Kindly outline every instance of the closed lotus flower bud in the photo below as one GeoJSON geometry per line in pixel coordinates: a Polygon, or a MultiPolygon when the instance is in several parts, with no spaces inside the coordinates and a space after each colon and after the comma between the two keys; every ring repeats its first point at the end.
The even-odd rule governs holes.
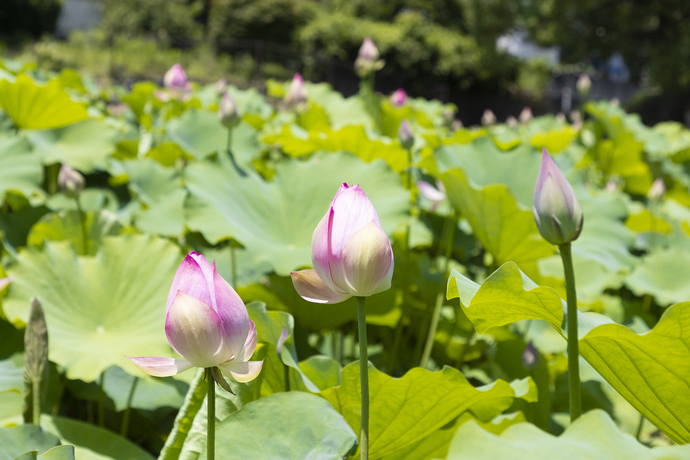
{"type": "Polygon", "coordinates": [[[404,106],[407,100],[407,95],[404,89],[400,88],[397,90],[391,95],[390,100],[391,105],[398,107],[404,106]]]}
{"type": "Polygon", "coordinates": [[[166,311],[165,332],[170,345],[183,359],[156,357],[128,357],[141,371],[156,377],[172,376],[194,367],[211,368],[215,380],[230,392],[228,384],[218,375],[217,368],[228,377],[240,382],[248,382],[257,377],[264,361],[249,361],[257,346],[257,335],[254,323],[250,320],[245,305],[233,289],[217,272],[215,264],[211,265],[202,255],[193,252],[188,254],[176,272],[167,300],[166,311]]]}
{"type": "Polygon", "coordinates": [[[215,87],[215,91],[217,95],[217,96],[221,97],[225,94],[227,87],[228,83],[226,79],[224,78],[220,78],[216,83],[215,87]]]}
{"type": "Polygon", "coordinates": [[[528,123],[533,119],[533,115],[532,111],[530,107],[524,107],[521,112],[518,118],[519,122],[523,124],[527,124],[528,123]]]}
{"type": "Polygon", "coordinates": [[[666,191],[664,183],[662,178],[657,178],[653,183],[649,190],[647,195],[650,200],[655,201],[660,201],[663,197],[666,191]]]}
{"type": "Polygon", "coordinates": [[[451,128],[454,132],[463,128],[463,124],[461,120],[457,119],[451,123],[451,128]]]}
{"type": "Polygon", "coordinates": [[[385,65],[384,61],[379,59],[380,54],[378,49],[371,38],[367,37],[364,40],[359,50],[357,58],[355,62],[355,70],[360,78],[366,78],[372,73],[381,69],[385,65]]]}
{"type": "Polygon", "coordinates": [[[592,83],[590,77],[586,74],[581,74],[578,79],[576,83],[576,87],[579,93],[584,96],[588,94],[591,88],[592,83]]]}
{"type": "Polygon", "coordinates": [[[296,73],[293,78],[285,98],[287,105],[293,108],[300,108],[304,106],[307,101],[307,97],[306,90],[302,76],[298,73],[296,73]]]}
{"type": "Polygon", "coordinates": [[[561,245],[574,241],[580,234],[583,224],[583,214],[579,203],[572,187],[560,171],[544,147],[541,167],[537,179],[534,193],[533,210],[535,220],[540,233],[545,240],[554,245],[561,245]]]}
{"type": "Polygon", "coordinates": [[[240,120],[236,105],[234,101],[229,92],[226,92],[222,98],[219,105],[219,117],[223,125],[227,128],[231,128],[239,124],[240,120]]]}
{"type": "Polygon", "coordinates": [[[407,119],[403,119],[399,125],[398,134],[398,138],[403,148],[409,149],[413,146],[414,142],[414,135],[410,124],[407,119]]]}
{"type": "Polygon", "coordinates": [[[164,77],[164,86],[169,90],[178,90],[185,89],[188,83],[187,76],[181,65],[175,64],[167,71],[164,77]]]}
{"type": "Polygon", "coordinates": [[[75,198],[79,196],[85,185],[85,179],[81,174],[65,163],[63,163],[58,174],[58,186],[63,194],[71,198],[75,198]]]}
{"type": "Polygon", "coordinates": [[[506,120],[506,124],[511,128],[517,128],[519,124],[517,119],[513,116],[511,115],[509,116],[508,116],[506,120]]]}
{"type": "Polygon", "coordinates": [[[486,109],[483,114],[481,119],[481,123],[486,126],[495,124],[497,120],[495,115],[492,110],[488,109],[486,109]]]}
{"type": "Polygon", "coordinates": [[[446,193],[445,188],[442,182],[437,180],[436,183],[438,188],[435,187],[427,182],[423,181],[417,181],[417,187],[423,197],[424,197],[432,202],[432,211],[435,211],[442,201],[446,199],[446,193]]]}
{"type": "Polygon", "coordinates": [[[535,370],[539,365],[539,354],[537,350],[534,346],[532,342],[530,341],[523,352],[522,357],[522,363],[524,367],[528,370],[535,370]]]}
{"type": "Polygon", "coordinates": [[[312,256],[313,270],[305,270],[291,273],[293,284],[298,294],[306,300],[315,303],[332,304],[341,302],[353,296],[365,297],[390,289],[394,265],[392,248],[387,236],[382,229],[375,209],[359,185],[350,187],[346,184],[342,184],[331,203],[330,207],[314,232],[312,240],[312,256]]]}

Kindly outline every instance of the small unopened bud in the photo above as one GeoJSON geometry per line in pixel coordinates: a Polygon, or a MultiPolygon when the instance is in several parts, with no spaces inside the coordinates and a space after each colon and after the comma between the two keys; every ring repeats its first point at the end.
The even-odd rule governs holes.
{"type": "Polygon", "coordinates": [[[523,352],[522,357],[522,363],[525,368],[530,371],[535,370],[539,365],[539,355],[538,351],[534,346],[531,340],[527,345],[523,352]]]}
{"type": "Polygon", "coordinates": [[[575,123],[581,121],[582,121],[582,115],[580,111],[576,109],[575,109],[571,111],[569,116],[570,116],[571,121],[575,123]]]}
{"type": "Polygon", "coordinates": [[[492,110],[488,109],[486,109],[483,114],[481,119],[481,123],[486,126],[492,125],[496,123],[497,120],[495,115],[492,110]]]}
{"type": "Polygon", "coordinates": [[[616,97],[610,99],[610,104],[615,107],[618,107],[620,104],[620,99],[616,97]]]}
{"type": "Polygon", "coordinates": [[[164,77],[164,86],[169,90],[178,90],[185,89],[188,83],[187,76],[185,72],[180,64],[175,64],[167,71],[164,77]]]}
{"type": "Polygon", "coordinates": [[[406,103],[407,99],[407,95],[404,89],[400,88],[397,90],[391,95],[390,100],[391,105],[398,107],[402,106],[406,103]]]}
{"type": "Polygon", "coordinates": [[[663,197],[666,191],[664,183],[662,178],[657,178],[653,183],[648,192],[647,195],[648,198],[653,201],[660,201],[663,197]]]}
{"type": "Polygon", "coordinates": [[[217,96],[222,97],[226,91],[228,83],[228,82],[225,78],[221,78],[216,82],[215,87],[215,91],[217,95],[217,96]]]}
{"type": "Polygon", "coordinates": [[[85,185],[85,179],[81,174],[65,163],[63,163],[58,174],[58,186],[63,194],[71,198],[75,198],[79,196],[85,185]]]}
{"type": "Polygon", "coordinates": [[[530,122],[533,118],[533,114],[531,108],[529,107],[524,107],[521,112],[518,118],[518,119],[521,124],[526,124],[530,122]]]}
{"type": "Polygon", "coordinates": [[[307,101],[307,97],[306,90],[302,76],[297,72],[293,77],[287,93],[285,99],[286,104],[290,107],[297,109],[303,107],[307,101]]]}
{"type": "Polygon", "coordinates": [[[564,123],[566,122],[566,118],[564,113],[560,112],[558,113],[557,113],[555,117],[556,121],[560,123],[564,123]]]}
{"type": "Polygon", "coordinates": [[[581,74],[578,79],[576,83],[576,87],[579,93],[583,96],[587,95],[591,88],[592,83],[590,77],[586,74],[581,74]]]}
{"type": "Polygon", "coordinates": [[[617,190],[618,186],[616,182],[612,180],[610,181],[609,181],[605,187],[605,191],[608,193],[611,193],[617,190]]]}
{"type": "Polygon", "coordinates": [[[411,126],[407,120],[403,118],[399,126],[398,134],[398,138],[403,148],[409,149],[413,146],[414,142],[414,135],[411,126]]]}
{"type": "Polygon", "coordinates": [[[378,49],[371,38],[367,37],[364,40],[359,50],[357,58],[355,62],[355,70],[360,78],[367,78],[370,74],[379,70],[385,65],[385,61],[379,59],[380,54],[378,49]]]}
{"type": "Polygon", "coordinates": [[[533,212],[538,229],[543,238],[551,244],[560,245],[574,241],[580,235],[583,224],[583,214],[579,203],[572,187],[560,171],[544,147],[541,167],[537,179],[534,193],[533,212]]]}
{"type": "Polygon", "coordinates": [[[459,130],[463,128],[463,124],[461,120],[457,119],[456,119],[452,121],[451,126],[451,130],[455,131],[459,130]]]}
{"type": "Polygon", "coordinates": [[[506,123],[509,127],[513,128],[517,128],[518,126],[518,120],[513,116],[511,115],[506,118],[506,123]]]}
{"type": "Polygon", "coordinates": [[[228,92],[226,92],[220,102],[219,107],[219,117],[223,125],[227,128],[231,128],[239,124],[240,119],[235,102],[228,92]]]}

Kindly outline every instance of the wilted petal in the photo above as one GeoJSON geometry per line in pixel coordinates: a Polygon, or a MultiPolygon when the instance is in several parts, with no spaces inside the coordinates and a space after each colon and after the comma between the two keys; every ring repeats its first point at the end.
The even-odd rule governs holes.
{"type": "Polygon", "coordinates": [[[221,320],[216,312],[207,304],[179,290],[177,295],[166,317],[165,331],[169,342],[174,349],[194,366],[204,368],[213,367],[232,358],[232,353],[226,341],[221,320]]]}
{"type": "Polygon", "coordinates": [[[172,376],[194,367],[189,361],[171,358],[155,357],[126,357],[131,361],[142,371],[150,375],[157,377],[165,377],[172,376]]]}
{"type": "Polygon", "coordinates": [[[179,290],[205,303],[215,309],[213,277],[212,268],[203,256],[191,251],[185,258],[178,268],[172,283],[167,300],[166,312],[166,316],[179,290]]]}
{"type": "Polygon", "coordinates": [[[390,287],[390,279],[388,279],[387,286],[383,284],[387,277],[392,274],[391,266],[393,265],[391,245],[386,234],[372,221],[358,232],[348,242],[342,255],[342,268],[349,291],[354,296],[369,296],[382,291],[390,287]]]}
{"type": "Polygon", "coordinates": [[[234,362],[223,364],[217,366],[225,375],[241,383],[249,382],[255,379],[259,374],[263,364],[263,359],[262,361],[234,362]]]}
{"type": "Polygon", "coordinates": [[[337,292],[329,288],[320,278],[315,270],[303,270],[296,272],[292,272],[291,277],[295,288],[298,294],[304,299],[310,302],[326,304],[334,304],[346,300],[351,297],[348,293],[342,294],[337,292]]]}
{"type": "Polygon", "coordinates": [[[257,343],[257,334],[255,324],[254,322],[250,320],[250,327],[249,332],[241,353],[239,355],[236,360],[239,361],[248,361],[254,353],[257,343]]]}
{"type": "Polygon", "coordinates": [[[230,285],[218,274],[214,261],[213,272],[214,287],[216,299],[216,311],[221,321],[224,333],[228,343],[234,354],[236,356],[240,353],[249,333],[250,323],[248,313],[243,301],[230,285]]]}

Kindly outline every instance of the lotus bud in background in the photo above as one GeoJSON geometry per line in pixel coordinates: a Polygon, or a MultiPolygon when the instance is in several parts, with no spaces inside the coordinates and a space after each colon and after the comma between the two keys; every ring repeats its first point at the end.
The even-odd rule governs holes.
{"type": "Polygon", "coordinates": [[[236,104],[230,94],[226,91],[221,100],[219,106],[219,117],[223,126],[229,129],[233,127],[240,123],[240,118],[238,113],[236,104]]]}
{"type": "Polygon", "coordinates": [[[511,128],[517,128],[519,124],[517,119],[513,116],[511,115],[506,118],[506,124],[511,128]]]}
{"type": "Polygon", "coordinates": [[[244,303],[234,290],[217,272],[215,264],[211,265],[202,255],[193,252],[188,254],[177,270],[169,292],[166,308],[165,333],[171,346],[183,359],[156,357],[128,357],[141,371],[156,377],[172,376],[194,367],[212,369],[211,374],[221,386],[230,392],[230,388],[214,367],[220,369],[226,376],[239,382],[248,382],[257,377],[261,370],[263,361],[250,361],[257,344],[257,335],[254,323],[250,320],[244,303]]]}
{"type": "Polygon", "coordinates": [[[662,178],[657,178],[653,183],[648,192],[647,197],[652,201],[660,201],[665,194],[666,189],[662,178]]]}
{"type": "Polygon", "coordinates": [[[571,111],[569,116],[571,121],[574,123],[582,121],[582,115],[580,111],[576,109],[575,109],[571,111]]]}
{"type": "Polygon", "coordinates": [[[459,130],[463,128],[463,124],[461,120],[457,119],[455,119],[451,124],[451,130],[455,131],[459,130]]]}
{"type": "Polygon", "coordinates": [[[530,122],[533,118],[533,114],[531,108],[529,107],[524,107],[521,112],[518,118],[518,119],[521,124],[526,124],[530,122]]]}
{"type": "Polygon", "coordinates": [[[442,201],[446,199],[446,193],[445,188],[442,182],[437,180],[436,182],[437,188],[427,182],[423,181],[417,181],[417,187],[421,195],[432,202],[432,211],[435,211],[442,201]]]}
{"type": "Polygon", "coordinates": [[[383,68],[385,61],[378,59],[381,57],[378,49],[371,38],[367,37],[364,40],[359,50],[358,55],[355,61],[355,71],[360,78],[367,78],[373,73],[383,68]]]}
{"type": "Polygon", "coordinates": [[[525,368],[530,371],[535,370],[539,365],[539,355],[538,351],[534,346],[532,342],[530,341],[523,352],[522,357],[522,363],[525,368]]]}
{"type": "Polygon", "coordinates": [[[492,110],[488,109],[486,109],[483,114],[481,120],[482,125],[489,126],[495,124],[497,120],[495,115],[492,110]]]}
{"type": "Polygon", "coordinates": [[[224,78],[221,78],[216,82],[215,87],[215,91],[218,97],[222,97],[225,93],[228,85],[228,81],[224,78]]]}
{"type": "Polygon", "coordinates": [[[312,242],[312,256],[313,270],[304,270],[291,273],[293,284],[298,294],[307,301],[325,304],[333,304],[341,302],[353,296],[366,297],[390,289],[394,265],[392,248],[389,240],[382,228],[376,210],[359,185],[350,187],[346,184],[342,184],[336,194],[327,212],[314,231],[312,242]]]}
{"type": "Polygon", "coordinates": [[[564,113],[560,112],[558,113],[557,113],[555,117],[556,121],[560,123],[564,123],[566,122],[566,118],[564,113]]]}
{"type": "Polygon", "coordinates": [[[182,90],[187,88],[188,82],[187,76],[184,70],[180,64],[175,64],[167,71],[163,79],[165,88],[172,91],[176,91],[182,90]]]}
{"type": "Polygon", "coordinates": [[[304,107],[307,101],[307,97],[306,90],[302,76],[297,72],[293,77],[287,93],[285,99],[286,104],[290,107],[294,109],[300,109],[304,107]]]}
{"type": "Polygon", "coordinates": [[[612,181],[609,181],[605,187],[605,192],[610,193],[611,193],[617,190],[618,186],[618,185],[615,181],[611,180],[612,181]]]}
{"type": "Polygon", "coordinates": [[[615,107],[618,107],[620,104],[620,99],[616,97],[610,99],[610,104],[615,107]]]}
{"type": "Polygon", "coordinates": [[[407,119],[402,119],[399,126],[398,133],[398,138],[400,143],[402,147],[406,149],[410,149],[414,144],[414,134],[411,126],[407,119]]]}
{"type": "Polygon", "coordinates": [[[589,92],[591,88],[592,83],[590,77],[586,74],[582,73],[579,77],[576,83],[576,87],[578,91],[582,96],[586,96],[589,92]]]}
{"type": "Polygon", "coordinates": [[[407,101],[407,95],[404,89],[400,88],[397,90],[391,95],[390,100],[391,105],[395,107],[400,107],[404,105],[407,101]]]}
{"type": "Polygon", "coordinates": [[[81,174],[65,163],[63,163],[58,174],[58,187],[62,193],[71,198],[75,198],[79,196],[85,185],[85,179],[81,174]]]}
{"type": "Polygon", "coordinates": [[[545,240],[554,245],[562,245],[574,241],[580,235],[583,224],[583,214],[579,203],[572,187],[560,171],[544,147],[541,166],[537,179],[534,193],[533,210],[535,220],[540,233],[545,240]]]}

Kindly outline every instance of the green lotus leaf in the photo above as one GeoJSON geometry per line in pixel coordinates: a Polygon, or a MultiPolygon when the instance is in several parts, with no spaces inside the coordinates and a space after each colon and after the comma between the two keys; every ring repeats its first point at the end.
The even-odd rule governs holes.
{"type": "Polygon", "coordinates": [[[36,450],[41,454],[60,444],[60,439],[52,433],[44,431],[40,427],[33,425],[23,425],[10,428],[0,428],[0,459],[5,460],[13,460],[17,457],[28,451],[36,450]]]}
{"type": "Polygon", "coordinates": [[[12,390],[23,391],[24,387],[23,374],[24,361],[21,353],[17,353],[10,358],[2,360],[0,360],[0,392],[12,390]]]}
{"type": "Polygon", "coordinates": [[[48,450],[42,454],[38,454],[38,451],[34,450],[21,455],[15,460],[75,460],[75,451],[74,446],[57,446],[48,450]]]}
{"type": "Polygon", "coordinates": [[[135,375],[141,375],[124,356],[174,356],[164,334],[165,307],[169,287],[181,258],[178,248],[168,241],[150,236],[127,234],[122,236],[105,238],[96,256],[77,256],[69,242],[45,242],[43,249],[29,247],[19,254],[16,262],[8,272],[13,278],[7,297],[3,301],[3,308],[9,320],[17,324],[27,321],[30,297],[37,297],[41,302],[45,313],[51,345],[50,360],[65,368],[67,378],[92,382],[111,365],[117,365],[135,375]]]}
{"type": "MultiPolygon", "coordinates": [[[[414,368],[398,379],[388,376],[369,364],[370,411],[369,454],[370,459],[381,458],[412,445],[430,435],[466,411],[471,411],[477,418],[487,421],[501,413],[511,405],[517,396],[534,402],[536,394],[536,388],[531,380],[517,383],[518,390],[503,380],[497,380],[492,384],[478,388],[473,387],[457,369],[447,367],[437,372],[431,372],[421,368],[414,368]]],[[[320,395],[330,402],[345,418],[355,432],[360,433],[360,415],[361,405],[359,363],[355,362],[343,368],[341,386],[322,391],[320,395]]]]}
{"type": "Polygon", "coordinates": [[[128,459],[135,460],[153,460],[152,456],[141,448],[122,437],[110,431],[84,422],[62,417],[55,417],[44,414],[41,419],[41,427],[46,431],[59,437],[63,444],[69,444],[74,446],[76,458],[80,460],[128,459]]]}
{"type": "Polygon", "coordinates": [[[6,80],[0,80],[0,107],[4,109],[18,129],[52,129],[62,127],[86,119],[87,115],[86,107],[82,104],[73,102],[58,80],[51,80],[47,85],[38,85],[25,74],[19,74],[14,82],[6,80]]]}
{"type": "MultiPolygon", "coordinates": [[[[636,409],[673,440],[680,443],[690,443],[690,408],[681,401],[690,400],[690,368],[682,364],[690,361],[690,303],[686,302],[669,308],[651,332],[641,335],[600,315],[578,313],[580,355],[636,409]]],[[[449,280],[447,298],[459,297],[464,312],[480,334],[491,328],[527,319],[544,319],[564,337],[561,327],[565,304],[553,288],[539,287],[523,274],[514,263],[507,263],[494,273],[480,286],[453,270],[449,280]]]]}
{"type": "Polygon", "coordinates": [[[256,263],[268,262],[279,275],[287,276],[292,270],[311,265],[311,239],[314,229],[327,210],[330,202],[341,183],[360,184],[376,208],[384,230],[389,234],[405,219],[409,201],[408,193],[402,187],[399,176],[387,168],[383,162],[365,163],[350,154],[340,153],[333,155],[320,155],[308,161],[280,163],[276,168],[276,175],[269,183],[251,172],[247,178],[240,177],[228,159],[221,155],[218,162],[202,161],[189,164],[184,175],[191,195],[185,205],[188,228],[201,232],[208,241],[214,243],[231,237],[240,242],[252,255],[256,263]]]}
{"type": "Polygon", "coordinates": [[[74,168],[85,173],[90,173],[96,170],[105,170],[107,157],[115,151],[117,131],[101,120],[90,119],[52,130],[37,131],[27,132],[26,136],[33,146],[35,152],[44,164],[49,164],[65,162],[74,168]]]}
{"type": "Polygon", "coordinates": [[[19,425],[24,423],[23,415],[24,403],[23,391],[18,390],[0,391],[0,427],[10,427],[19,425]]]}
{"type": "Polygon", "coordinates": [[[690,251],[683,247],[672,246],[672,247],[657,250],[641,258],[640,262],[625,281],[626,285],[635,295],[642,296],[646,294],[652,295],[658,304],[664,306],[683,301],[690,298],[690,286],[685,278],[684,274],[690,271],[690,251]]]}
{"type": "Polygon", "coordinates": [[[6,191],[13,190],[28,196],[39,189],[43,176],[43,171],[39,159],[31,150],[30,144],[21,136],[0,136],[0,196],[4,195],[6,191]]]}
{"type": "Polygon", "coordinates": [[[308,458],[317,458],[332,459],[345,458],[357,447],[357,437],[345,420],[328,402],[316,396],[301,392],[286,392],[276,394],[248,404],[239,411],[229,416],[216,427],[216,444],[229,447],[216,450],[216,458],[221,459],[250,458],[258,460],[270,460],[278,458],[300,460],[308,458]],[[261,434],[270,432],[270,436],[261,434]]]}
{"type": "MultiPolygon", "coordinates": [[[[189,446],[193,442],[185,443],[198,413],[206,400],[207,392],[207,385],[204,381],[205,370],[201,369],[197,369],[197,373],[190,383],[189,389],[179,410],[174,422],[173,427],[158,457],[159,460],[177,460],[180,456],[183,446],[189,446]]],[[[217,398],[220,402],[223,398],[217,398]]],[[[197,450],[200,452],[201,448],[197,450]]]]}
{"type": "Polygon", "coordinates": [[[299,363],[300,371],[321,391],[340,385],[342,373],[342,366],[336,361],[329,357],[321,355],[314,355],[299,363]]]}
{"type": "Polygon", "coordinates": [[[561,151],[567,147],[573,140],[577,134],[577,131],[570,126],[564,126],[566,127],[552,129],[548,131],[535,134],[531,137],[529,141],[531,145],[539,149],[545,147],[549,153],[553,154],[561,151]]]}
{"type": "Polygon", "coordinates": [[[460,426],[453,439],[446,460],[460,460],[472,458],[479,458],[489,460],[530,460],[540,458],[547,458],[555,460],[579,460],[583,459],[600,460],[679,460],[687,458],[690,454],[690,446],[678,446],[651,448],[639,443],[633,436],[621,433],[609,416],[603,410],[593,410],[585,414],[557,437],[547,433],[528,423],[520,423],[509,427],[499,435],[488,432],[473,421],[460,426]]]}

